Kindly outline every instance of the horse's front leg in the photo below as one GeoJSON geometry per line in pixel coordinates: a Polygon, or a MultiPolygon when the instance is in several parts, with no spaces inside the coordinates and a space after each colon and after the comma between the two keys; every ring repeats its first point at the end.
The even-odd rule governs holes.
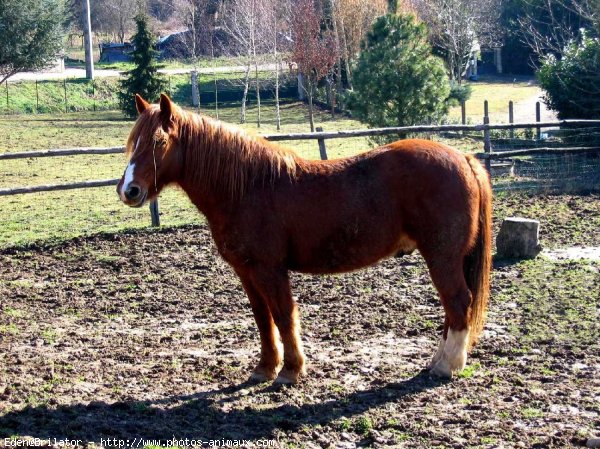
{"type": "Polygon", "coordinates": [[[240,274],[240,279],[249,299],[253,313],[259,332],[261,343],[261,351],[260,360],[250,377],[251,380],[260,381],[274,380],[277,375],[277,371],[281,362],[281,357],[277,343],[277,338],[275,325],[268,305],[261,295],[253,285],[251,279],[247,276],[240,274]]]}
{"type": "Polygon", "coordinates": [[[251,275],[253,285],[267,304],[280,335],[284,349],[284,363],[275,383],[296,383],[300,377],[306,374],[305,362],[300,335],[300,329],[297,305],[292,298],[287,270],[279,269],[255,269],[251,275]]]}

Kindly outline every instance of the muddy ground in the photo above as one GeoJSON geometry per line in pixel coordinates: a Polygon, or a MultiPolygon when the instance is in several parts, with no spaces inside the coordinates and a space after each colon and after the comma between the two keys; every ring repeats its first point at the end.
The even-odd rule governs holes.
{"type": "MultiPolygon", "coordinates": [[[[257,358],[259,344],[249,305],[235,276],[216,254],[206,226],[81,238],[55,246],[5,250],[0,253],[0,446],[6,444],[4,437],[79,439],[83,444],[100,443],[102,438],[124,439],[137,448],[151,443],[133,438],[169,440],[173,438],[275,440],[280,447],[334,448],[373,447],[429,448],[579,447],[600,433],[600,262],[591,260],[555,260],[543,256],[533,261],[495,261],[491,304],[485,333],[471,355],[467,369],[452,381],[435,380],[422,370],[435,350],[443,314],[420,255],[388,260],[358,273],[327,277],[292,275],[293,290],[300,305],[310,376],[299,385],[278,387],[245,382],[257,358]]],[[[518,214],[542,219],[542,243],[549,249],[575,246],[600,247],[600,196],[564,196],[534,197],[511,194],[498,198],[495,209],[496,230],[500,217],[518,214]]]]}

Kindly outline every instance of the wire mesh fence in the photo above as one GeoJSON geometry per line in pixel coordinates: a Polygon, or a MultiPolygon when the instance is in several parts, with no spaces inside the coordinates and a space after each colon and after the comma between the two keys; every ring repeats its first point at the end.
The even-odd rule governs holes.
{"type": "Polygon", "coordinates": [[[586,126],[570,128],[528,128],[512,135],[506,134],[508,130],[492,133],[491,143],[492,151],[500,156],[496,161],[497,168],[494,179],[494,188],[499,191],[522,190],[544,192],[586,192],[600,189],[600,126],[586,126]],[[537,154],[513,155],[515,150],[528,150],[526,149],[538,150],[537,154]],[[504,153],[510,157],[502,157],[504,153]]]}
{"type": "MultiPolygon", "coordinates": [[[[118,93],[120,89],[118,76],[90,80],[78,78],[69,78],[57,80],[44,80],[20,81],[12,83],[6,82],[0,87],[0,114],[67,113],[71,112],[115,110],[119,109],[118,93]]],[[[239,72],[200,74],[197,79],[201,108],[212,110],[216,107],[234,102],[241,103],[244,90],[244,74],[239,72]]],[[[165,90],[178,104],[191,107],[193,102],[191,75],[187,73],[164,76],[165,90]]],[[[287,72],[280,75],[279,97],[284,100],[297,98],[297,88],[293,77],[287,72]]],[[[275,81],[269,72],[260,72],[258,81],[261,99],[272,99],[275,95],[275,81]]],[[[257,102],[256,80],[252,78],[246,99],[250,102],[257,102]]]]}

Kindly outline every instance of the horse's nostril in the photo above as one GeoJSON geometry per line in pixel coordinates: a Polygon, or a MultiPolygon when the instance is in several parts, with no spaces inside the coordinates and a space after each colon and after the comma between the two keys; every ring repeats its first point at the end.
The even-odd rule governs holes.
{"type": "Polygon", "coordinates": [[[134,184],[130,184],[127,188],[124,193],[126,198],[131,201],[135,200],[139,198],[141,194],[141,190],[140,187],[134,184]]]}

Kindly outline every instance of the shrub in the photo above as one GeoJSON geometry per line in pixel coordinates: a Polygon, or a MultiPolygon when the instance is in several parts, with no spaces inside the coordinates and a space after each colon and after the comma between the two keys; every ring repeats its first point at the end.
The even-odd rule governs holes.
{"type": "Polygon", "coordinates": [[[600,41],[583,33],[580,40],[571,42],[566,49],[561,59],[551,55],[547,56],[543,61],[537,75],[541,85],[545,92],[544,100],[548,107],[556,111],[561,119],[573,118],[588,119],[600,118],[600,41]]]}
{"type": "Polygon", "coordinates": [[[472,89],[471,85],[459,84],[455,82],[451,82],[451,88],[449,96],[449,103],[458,105],[462,103],[467,101],[471,97],[472,89]]]}

